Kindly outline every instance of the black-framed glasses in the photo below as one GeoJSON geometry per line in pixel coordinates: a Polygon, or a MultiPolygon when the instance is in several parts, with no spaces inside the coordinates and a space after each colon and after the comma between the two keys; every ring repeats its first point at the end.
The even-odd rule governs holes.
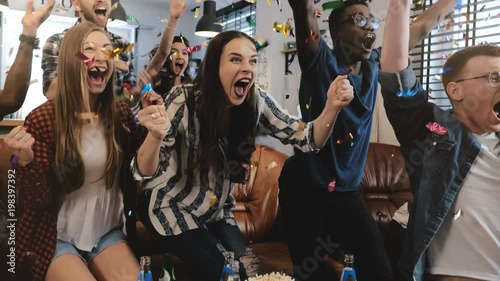
{"type": "Polygon", "coordinates": [[[369,22],[374,30],[378,29],[380,26],[381,20],[377,18],[372,16],[368,18],[367,19],[364,15],[357,13],[359,14],[350,15],[349,18],[339,23],[339,25],[344,24],[352,20],[353,20],[354,24],[355,24],[360,27],[365,27],[369,22]]]}
{"type": "Polygon", "coordinates": [[[495,88],[499,86],[500,86],[500,72],[496,71],[493,71],[485,75],[470,78],[460,79],[455,81],[455,83],[457,83],[469,80],[481,79],[483,78],[488,79],[489,84],[493,87],[495,88]]]}

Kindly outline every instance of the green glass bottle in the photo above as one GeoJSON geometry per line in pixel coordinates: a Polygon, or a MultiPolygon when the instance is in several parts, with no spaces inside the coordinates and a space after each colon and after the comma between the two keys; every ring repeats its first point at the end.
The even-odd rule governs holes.
{"type": "Polygon", "coordinates": [[[173,254],[167,252],[164,256],[164,262],[162,268],[163,272],[163,276],[158,280],[160,281],[174,281],[176,280],[175,276],[174,271],[173,254]]]}

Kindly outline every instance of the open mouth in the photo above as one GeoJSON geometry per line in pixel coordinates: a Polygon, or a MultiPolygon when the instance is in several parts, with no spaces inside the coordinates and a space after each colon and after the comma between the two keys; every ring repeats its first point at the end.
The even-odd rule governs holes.
{"type": "Polygon", "coordinates": [[[376,35],[373,33],[368,33],[366,37],[362,40],[362,46],[366,51],[370,51],[373,49],[376,38],[376,35]]]}
{"type": "Polygon", "coordinates": [[[97,7],[94,11],[97,17],[100,19],[106,20],[107,18],[107,9],[104,7],[97,7]]]}
{"type": "Polygon", "coordinates": [[[184,60],[177,60],[174,65],[174,70],[176,74],[176,75],[180,75],[183,69],[185,64],[184,60]]]}
{"type": "Polygon", "coordinates": [[[493,107],[493,112],[497,118],[498,119],[500,119],[500,101],[496,103],[493,107]]]}
{"type": "Polygon", "coordinates": [[[245,96],[248,88],[250,84],[251,80],[248,78],[243,78],[234,83],[234,92],[236,96],[241,98],[245,96]]]}
{"type": "Polygon", "coordinates": [[[102,84],[104,81],[107,71],[107,69],[102,67],[101,68],[97,67],[94,67],[88,70],[88,75],[91,81],[98,84],[102,84]]]}

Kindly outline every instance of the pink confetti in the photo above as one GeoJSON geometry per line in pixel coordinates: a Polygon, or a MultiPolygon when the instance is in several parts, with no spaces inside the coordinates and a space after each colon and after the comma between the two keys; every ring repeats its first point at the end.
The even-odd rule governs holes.
{"type": "Polygon", "coordinates": [[[436,122],[429,122],[426,126],[426,128],[430,130],[430,131],[435,133],[439,135],[444,135],[447,133],[447,129],[444,127],[440,125],[436,122]]]}
{"type": "Polygon", "coordinates": [[[202,45],[195,45],[197,46],[192,46],[187,48],[187,52],[190,53],[196,52],[201,50],[202,45]]]}
{"type": "Polygon", "coordinates": [[[90,68],[94,66],[94,62],[93,59],[91,59],[84,55],[82,52],[78,51],[76,54],[76,55],[79,59],[83,60],[83,62],[88,66],[86,67],[90,68]]]}
{"type": "Polygon", "coordinates": [[[328,188],[328,192],[332,192],[335,188],[336,183],[336,179],[334,179],[329,183],[328,188]]]}

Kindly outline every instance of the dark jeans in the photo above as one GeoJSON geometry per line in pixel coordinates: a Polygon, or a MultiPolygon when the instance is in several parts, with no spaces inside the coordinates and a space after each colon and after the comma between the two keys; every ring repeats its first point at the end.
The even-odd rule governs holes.
{"type": "Polygon", "coordinates": [[[280,204],[287,227],[288,242],[294,267],[294,276],[297,281],[307,280],[316,281],[334,280],[332,271],[322,262],[325,255],[331,255],[336,247],[341,247],[345,253],[354,255],[354,264],[358,281],[371,281],[375,280],[385,281],[392,280],[392,273],[391,268],[380,232],[368,208],[358,192],[329,192],[325,190],[305,188],[289,182],[286,177],[280,176],[280,204]]]}
{"type": "Polygon", "coordinates": [[[393,220],[389,223],[384,239],[384,240],[393,271],[395,281],[402,281],[406,280],[401,273],[398,268],[398,264],[401,256],[403,246],[406,233],[406,229],[401,226],[397,221],[393,220]]]}
{"type": "MultiPolygon", "coordinates": [[[[154,229],[149,218],[148,209],[151,191],[146,190],[141,192],[138,199],[138,213],[141,220],[146,227],[162,246],[165,252],[169,252],[177,256],[199,275],[199,280],[210,281],[220,281],[225,259],[217,246],[218,241],[229,251],[233,251],[236,259],[243,255],[246,251],[246,243],[241,232],[237,226],[233,226],[223,222],[218,222],[207,225],[208,230],[204,228],[194,229],[175,236],[162,236],[154,229]]],[[[242,280],[247,280],[246,270],[240,262],[240,276],[242,280]]]]}

